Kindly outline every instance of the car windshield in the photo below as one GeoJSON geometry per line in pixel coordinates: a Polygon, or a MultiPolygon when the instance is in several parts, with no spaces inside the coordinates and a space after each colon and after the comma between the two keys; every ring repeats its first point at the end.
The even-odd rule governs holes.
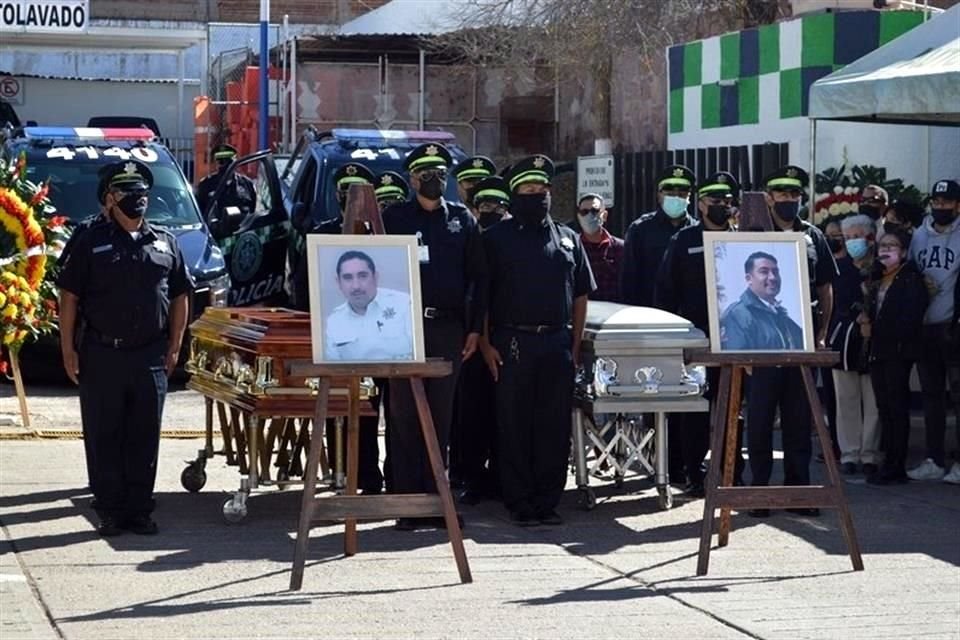
{"type": "MultiPolygon", "coordinates": [[[[50,178],[49,196],[59,215],[67,216],[70,220],[76,222],[97,213],[101,206],[97,197],[98,171],[106,164],[117,161],[117,157],[94,154],[97,158],[92,159],[84,152],[74,154],[72,158],[62,150],[64,146],[51,149],[35,149],[28,151],[27,177],[31,182],[40,183],[50,178]]],[[[147,163],[153,175],[154,185],[150,192],[146,219],[152,223],[168,227],[196,226],[200,224],[199,212],[188,185],[172,159],[161,151],[157,153],[152,149],[145,149],[151,154],[144,154],[145,158],[155,160],[147,163]]]]}

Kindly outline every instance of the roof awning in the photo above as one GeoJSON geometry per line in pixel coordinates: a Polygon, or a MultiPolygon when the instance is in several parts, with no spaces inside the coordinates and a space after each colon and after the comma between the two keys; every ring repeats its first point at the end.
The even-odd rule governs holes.
{"type": "Polygon", "coordinates": [[[144,51],[176,51],[189,48],[207,39],[207,28],[201,23],[193,23],[154,21],[118,21],[102,20],[90,25],[85,32],[67,33],[46,33],[10,31],[3,31],[0,38],[0,47],[5,48],[9,47],[19,49],[23,47],[50,48],[73,50],[95,49],[106,50],[118,49],[144,51]]]}

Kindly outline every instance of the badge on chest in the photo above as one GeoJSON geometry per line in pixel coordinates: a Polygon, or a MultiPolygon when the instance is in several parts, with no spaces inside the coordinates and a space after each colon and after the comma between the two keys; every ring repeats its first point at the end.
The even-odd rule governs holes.
{"type": "Polygon", "coordinates": [[[430,255],[429,246],[424,243],[423,240],[422,233],[418,231],[416,234],[418,246],[418,258],[420,264],[430,264],[430,255]]]}

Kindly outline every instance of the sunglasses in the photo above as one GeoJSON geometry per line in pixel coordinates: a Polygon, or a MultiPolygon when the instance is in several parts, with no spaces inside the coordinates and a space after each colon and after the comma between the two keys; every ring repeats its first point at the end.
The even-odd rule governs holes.
{"type": "Polygon", "coordinates": [[[876,204],[881,205],[886,204],[886,201],[881,197],[874,197],[867,199],[861,199],[859,204],[864,205],[876,204]]]}
{"type": "Polygon", "coordinates": [[[137,198],[143,198],[148,196],[149,192],[147,189],[114,189],[113,191],[118,194],[122,198],[131,196],[137,198]]]}
{"type": "Polygon", "coordinates": [[[593,214],[594,215],[599,215],[600,209],[589,208],[591,209],[579,209],[578,211],[579,215],[586,216],[593,214]]]}
{"type": "Polygon", "coordinates": [[[429,181],[438,176],[442,180],[447,177],[447,173],[446,169],[427,169],[415,173],[414,175],[421,181],[429,181]]]}

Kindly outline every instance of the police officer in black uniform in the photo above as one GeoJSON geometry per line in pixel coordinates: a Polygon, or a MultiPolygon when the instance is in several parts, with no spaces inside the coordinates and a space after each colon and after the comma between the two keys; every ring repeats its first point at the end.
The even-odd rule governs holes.
{"type": "MultiPolygon", "coordinates": [[[[486,156],[471,156],[462,161],[453,168],[452,173],[457,185],[458,198],[476,218],[477,213],[473,200],[473,193],[479,181],[496,174],[496,165],[486,156]]],[[[461,434],[461,423],[457,416],[461,415],[460,407],[464,383],[462,378],[458,385],[454,403],[454,420],[451,426],[449,448],[449,470],[448,475],[452,487],[465,489],[468,482],[466,476],[468,472],[464,469],[465,459],[471,455],[465,449],[461,434]]],[[[474,503],[474,496],[466,495],[466,504],[474,503]]]]}
{"type": "Polygon", "coordinates": [[[376,200],[381,213],[382,214],[386,208],[395,204],[399,204],[407,201],[409,197],[409,186],[406,181],[399,173],[392,171],[387,171],[380,174],[376,177],[375,190],[376,200]]]}
{"type": "MultiPolygon", "coordinates": [[[[378,416],[360,416],[359,421],[358,476],[358,487],[361,493],[368,495],[377,494],[382,491],[384,478],[379,466],[378,416]]],[[[332,177],[340,212],[336,217],[318,223],[301,221],[301,227],[307,225],[307,234],[321,234],[334,235],[342,233],[343,217],[347,192],[351,184],[374,185],[375,175],[365,166],[359,163],[351,162],[343,165],[337,169],[332,177]]],[[[294,277],[294,305],[297,310],[310,311],[308,276],[306,250],[299,253],[298,262],[294,277]]],[[[381,395],[375,395],[371,399],[374,410],[378,414],[386,384],[386,380],[377,380],[376,385],[381,395]]],[[[335,447],[334,419],[328,419],[326,427],[327,444],[328,450],[333,451],[335,447]]]]}
{"type": "Polygon", "coordinates": [[[175,236],[144,221],[153,176],[148,168],[137,161],[114,163],[106,178],[105,206],[112,219],[96,222],[78,237],[59,274],[62,355],[66,374],[80,386],[81,414],[86,445],[94,468],[90,474],[99,517],[98,532],[103,536],[118,535],[124,530],[146,535],[157,533],[157,526],[151,517],[162,414],[168,377],[176,366],[187,321],[189,295],[193,285],[175,236]]]}
{"type": "MultiPolygon", "coordinates": [[[[677,232],[670,240],[657,276],[654,294],[654,306],[686,318],[709,337],[703,231],[730,231],[732,227],[732,207],[739,194],[739,184],[729,172],[720,172],[710,175],[699,188],[697,205],[701,221],[677,232]]],[[[679,413],[670,415],[670,434],[673,441],[678,441],[687,478],[686,492],[688,496],[698,498],[704,496],[702,463],[709,448],[709,413],[679,413]]],[[[713,404],[719,381],[719,368],[709,368],[707,373],[708,389],[705,396],[713,404]]],[[[741,484],[740,477],[744,463],[738,447],[735,484],[741,484]]]]}
{"type": "MultiPolygon", "coordinates": [[[[476,350],[483,324],[486,272],[484,255],[476,220],[465,207],[444,200],[443,195],[452,158],[448,150],[438,142],[417,146],[405,159],[404,168],[408,171],[415,198],[406,203],[391,207],[384,214],[384,226],[387,234],[418,237],[424,325],[424,344],[426,357],[440,357],[453,363],[452,376],[424,381],[427,395],[441,450],[445,457],[453,411],[453,399],[462,360],[469,359],[476,350]]],[[[391,423],[390,430],[390,449],[393,490],[399,493],[435,492],[436,488],[427,458],[411,388],[408,380],[390,380],[391,423]]],[[[419,519],[400,518],[397,529],[407,530],[423,526],[442,526],[443,518],[419,519]]]]}
{"type": "MultiPolygon", "coordinates": [[[[218,167],[216,171],[200,181],[196,190],[196,196],[201,214],[206,219],[211,218],[208,209],[212,202],[213,196],[226,169],[233,161],[237,154],[237,149],[228,144],[221,144],[213,150],[213,158],[218,167]]],[[[254,183],[250,178],[236,171],[229,181],[225,191],[218,202],[223,210],[229,206],[237,206],[243,214],[253,211],[256,199],[256,191],[254,183]]]]}
{"type": "MultiPolygon", "coordinates": [[[[463,363],[456,415],[458,420],[460,443],[460,467],[464,489],[459,499],[461,504],[474,505],[488,498],[495,498],[500,495],[499,468],[497,460],[497,431],[494,381],[481,353],[477,352],[463,363]]],[[[508,216],[509,198],[507,183],[497,175],[480,180],[474,187],[473,201],[481,234],[508,216]]],[[[454,452],[451,443],[451,459],[454,452]]]]}
{"type": "Polygon", "coordinates": [[[479,181],[495,175],[497,171],[496,165],[488,158],[484,156],[473,156],[467,158],[454,167],[452,173],[457,183],[458,193],[461,200],[469,209],[475,213],[475,206],[473,200],[473,194],[479,181]]]}
{"type": "MultiPolygon", "coordinates": [[[[811,413],[799,369],[794,367],[753,368],[749,382],[747,416],[747,435],[750,466],[753,486],[767,486],[772,472],[773,425],[776,412],[779,407],[784,458],[784,484],[789,485],[808,485],[811,450],[811,413]]],[[[808,183],[808,174],[797,166],[785,166],[765,178],[766,200],[773,222],[774,231],[796,231],[804,234],[807,257],[817,348],[825,348],[826,334],[832,312],[833,284],[838,275],[837,267],[827,241],[819,229],[799,217],[802,195],[808,183]]],[[[819,516],[819,508],[787,509],[800,515],[819,516]]],[[[754,517],[766,517],[770,515],[769,509],[751,509],[748,514],[754,517]]]]}
{"type": "MultiPolygon", "coordinates": [[[[694,223],[694,219],[688,214],[689,199],[697,180],[692,171],[683,165],[671,165],[662,170],[658,178],[657,209],[642,216],[630,224],[625,235],[623,264],[621,278],[621,295],[625,304],[650,307],[654,306],[654,292],[656,277],[670,238],[679,230],[694,223]]],[[[684,485],[686,478],[683,469],[682,446],[671,446],[668,451],[671,483],[684,485]]],[[[652,413],[644,416],[645,424],[652,424],[652,413]]],[[[679,445],[678,434],[674,433],[673,444],[679,445]]]]}
{"type": "Polygon", "coordinates": [[[512,520],[519,526],[563,524],[556,510],[565,485],[570,444],[571,416],[575,373],[586,315],[587,297],[596,287],[579,235],[567,226],[558,224],[550,217],[550,187],[554,172],[553,162],[541,154],[516,162],[507,179],[511,194],[510,212],[513,217],[491,226],[483,235],[490,272],[489,344],[483,345],[484,357],[497,384],[496,391],[501,489],[512,520]]]}

